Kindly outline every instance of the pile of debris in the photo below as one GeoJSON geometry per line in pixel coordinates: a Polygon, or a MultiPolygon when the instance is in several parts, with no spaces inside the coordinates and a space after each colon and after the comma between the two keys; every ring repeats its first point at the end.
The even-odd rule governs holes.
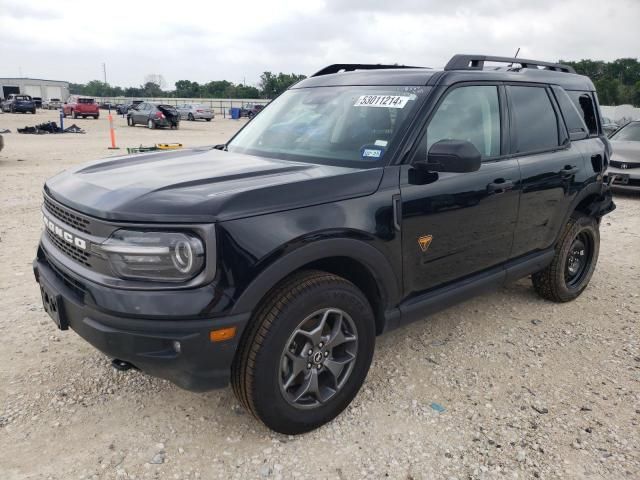
{"type": "Polygon", "coordinates": [[[69,127],[65,128],[64,130],[59,127],[56,122],[48,122],[33,126],[26,126],[23,128],[17,128],[18,133],[25,134],[35,134],[64,133],[79,133],[83,134],[86,132],[75,124],[74,124],[69,127]]]}

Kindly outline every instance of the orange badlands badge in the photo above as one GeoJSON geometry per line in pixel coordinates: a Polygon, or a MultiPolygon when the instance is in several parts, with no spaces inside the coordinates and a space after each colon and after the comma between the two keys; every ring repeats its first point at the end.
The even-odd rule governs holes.
{"type": "Polygon", "coordinates": [[[422,252],[426,252],[429,247],[431,242],[432,242],[432,235],[423,235],[425,236],[420,236],[418,239],[418,243],[420,248],[422,252]]]}

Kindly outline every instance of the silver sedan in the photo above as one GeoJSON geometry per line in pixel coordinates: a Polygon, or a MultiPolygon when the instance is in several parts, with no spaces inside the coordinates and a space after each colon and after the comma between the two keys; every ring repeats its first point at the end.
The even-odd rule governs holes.
{"type": "Polygon", "coordinates": [[[616,175],[612,185],[620,190],[635,191],[640,191],[640,121],[632,121],[620,129],[610,137],[610,140],[613,151],[607,172],[610,177],[616,175]]]}
{"type": "Polygon", "coordinates": [[[214,113],[212,109],[204,105],[198,104],[183,104],[176,107],[181,119],[193,121],[200,119],[203,119],[207,121],[211,121],[214,117],[214,113]]]}

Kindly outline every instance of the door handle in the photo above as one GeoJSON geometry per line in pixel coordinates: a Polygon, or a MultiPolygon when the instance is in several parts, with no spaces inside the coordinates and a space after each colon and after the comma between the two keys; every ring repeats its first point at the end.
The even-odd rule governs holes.
{"type": "Polygon", "coordinates": [[[498,178],[492,182],[487,185],[487,190],[489,194],[499,194],[504,193],[509,190],[513,189],[514,185],[513,181],[509,179],[498,178]]]}
{"type": "Polygon", "coordinates": [[[575,166],[571,165],[567,165],[558,173],[564,178],[570,177],[576,174],[580,170],[575,166]]]}

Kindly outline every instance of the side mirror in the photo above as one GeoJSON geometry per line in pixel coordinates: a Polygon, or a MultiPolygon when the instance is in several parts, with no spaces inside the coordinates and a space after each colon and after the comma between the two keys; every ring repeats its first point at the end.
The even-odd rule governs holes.
{"type": "Polygon", "coordinates": [[[439,141],[432,145],[428,152],[426,160],[413,161],[413,167],[420,171],[429,172],[440,172],[463,173],[474,172],[479,170],[481,165],[481,154],[473,144],[464,140],[454,140],[447,139],[439,141]]]}

